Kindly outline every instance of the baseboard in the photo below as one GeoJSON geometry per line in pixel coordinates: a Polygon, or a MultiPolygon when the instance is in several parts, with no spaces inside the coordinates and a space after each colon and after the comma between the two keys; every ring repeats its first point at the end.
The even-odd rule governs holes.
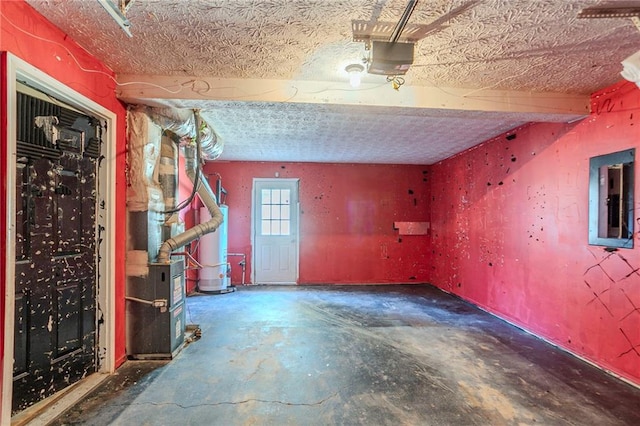
{"type": "Polygon", "coordinates": [[[82,380],[37,403],[15,415],[11,419],[11,426],[21,426],[25,425],[34,426],[44,426],[50,423],[83,398],[105,380],[110,375],[101,373],[95,373],[82,380]]]}

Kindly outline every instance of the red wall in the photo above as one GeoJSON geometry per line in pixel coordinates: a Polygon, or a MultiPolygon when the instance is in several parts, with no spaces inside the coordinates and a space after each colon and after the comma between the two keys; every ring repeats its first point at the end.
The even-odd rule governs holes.
{"type": "MultiPolygon", "coordinates": [[[[227,203],[229,207],[229,252],[247,253],[247,282],[251,276],[251,194],[253,178],[273,178],[277,172],[280,178],[300,178],[300,284],[341,283],[407,283],[428,281],[428,268],[430,253],[428,236],[401,236],[393,228],[394,221],[429,221],[429,185],[425,167],[416,166],[291,163],[208,162],[204,169],[206,174],[221,173],[224,188],[228,191],[227,203]]],[[[241,258],[232,258],[232,284],[241,283],[241,269],[237,264],[241,258]]],[[[212,176],[211,183],[214,188],[216,177],[212,176]]]]}
{"type": "MultiPolygon", "coordinates": [[[[249,279],[251,268],[251,190],[253,177],[300,178],[301,201],[300,284],[329,283],[396,283],[429,281],[511,321],[630,380],[640,384],[640,290],[640,247],[609,253],[587,242],[587,189],[589,157],[636,146],[639,139],[640,91],[631,83],[621,83],[593,95],[593,114],[582,122],[571,124],[535,124],[514,130],[515,140],[499,137],[431,167],[379,165],[272,163],[207,163],[207,173],[219,172],[229,193],[229,251],[247,253],[249,279]],[[400,236],[392,227],[394,221],[432,221],[431,236],[400,236]]],[[[125,223],[126,191],[125,107],[115,98],[111,71],[22,1],[0,1],[0,51],[9,51],[118,114],[116,198],[115,209],[118,223],[125,223]],[[88,73],[80,70],[69,52],[86,68],[108,74],[88,73]]],[[[124,289],[125,228],[116,229],[116,356],[120,364],[125,358],[124,289]]],[[[3,131],[0,149],[0,173],[6,194],[6,139],[3,131]]],[[[4,270],[5,230],[0,225],[0,270],[4,270]]],[[[241,281],[241,269],[234,263],[232,280],[235,285],[241,281]]],[[[640,184],[636,177],[636,204],[640,203],[640,184]]],[[[5,292],[4,275],[0,275],[0,294],[5,292]]],[[[0,123],[6,128],[6,114],[0,110],[0,123]]],[[[0,297],[0,316],[4,319],[4,299],[0,297]]],[[[1,106],[6,102],[4,87],[0,90],[1,106]]],[[[0,219],[3,223],[7,213],[1,206],[0,219]]]]}
{"type": "MultiPolygon", "coordinates": [[[[180,154],[178,158],[179,162],[178,169],[178,174],[180,201],[187,199],[191,195],[193,187],[191,180],[187,177],[184,157],[180,154]]],[[[195,214],[203,205],[197,195],[195,196],[189,207],[180,211],[179,214],[184,223],[186,229],[190,229],[199,222],[199,216],[195,214]]],[[[185,265],[187,269],[185,273],[186,287],[187,294],[193,293],[196,289],[198,278],[198,270],[189,259],[185,258],[185,265]]],[[[196,242],[191,245],[192,249],[190,253],[194,259],[199,259],[199,253],[197,247],[200,245],[196,242]]]]}
{"type": "MultiPolygon", "coordinates": [[[[435,285],[458,295],[636,383],[640,383],[640,323],[640,263],[640,240],[636,240],[636,248],[609,253],[601,247],[588,245],[588,186],[589,158],[637,146],[640,139],[640,90],[632,83],[624,82],[593,95],[592,115],[575,124],[530,124],[432,166],[432,235],[434,260],[430,277],[435,285]]],[[[636,164],[635,203],[640,207],[640,168],[636,164]]]]}
{"type": "MultiPolygon", "coordinates": [[[[125,223],[126,192],[125,167],[125,124],[126,108],[115,98],[115,84],[112,79],[113,73],[99,61],[88,53],[23,1],[0,1],[0,51],[7,51],[24,60],[63,83],[117,114],[116,181],[116,197],[114,205],[117,223],[125,223]],[[86,72],[81,70],[75,60],[82,64],[83,68],[99,72],[86,72]]],[[[118,366],[124,361],[125,357],[124,291],[125,273],[124,265],[125,241],[126,234],[124,227],[115,229],[116,253],[115,265],[116,281],[116,358],[118,366]]],[[[6,133],[2,131],[0,172],[2,176],[3,194],[6,194],[6,133]]],[[[5,257],[6,231],[0,226],[0,237],[2,244],[0,251],[0,270],[5,271],[5,257]]],[[[6,96],[4,92],[5,64],[3,56],[2,69],[2,106],[6,105],[6,96]]],[[[0,294],[4,295],[6,287],[4,272],[0,277],[0,294]]],[[[6,129],[6,113],[1,110],[2,129],[6,129]]],[[[0,208],[0,218],[4,224],[6,212],[3,204],[0,208]]],[[[3,346],[0,344],[0,357],[14,355],[3,353],[3,346]]],[[[4,306],[1,307],[0,317],[4,318],[4,306]]],[[[0,300],[4,301],[4,296],[0,300]]]]}

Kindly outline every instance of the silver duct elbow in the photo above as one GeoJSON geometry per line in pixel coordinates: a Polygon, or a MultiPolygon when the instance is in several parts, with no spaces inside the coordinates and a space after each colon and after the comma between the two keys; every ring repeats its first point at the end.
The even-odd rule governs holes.
{"type": "Polygon", "coordinates": [[[155,123],[160,126],[163,130],[168,130],[174,133],[180,137],[195,137],[198,141],[200,151],[200,155],[203,159],[208,161],[217,159],[222,153],[224,144],[215,132],[213,128],[205,121],[201,119],[198,112],[194,113],[187,110],[182,110],[171,108],[161,108],[143,107],[143,109],[151,119],[155,123]]]}

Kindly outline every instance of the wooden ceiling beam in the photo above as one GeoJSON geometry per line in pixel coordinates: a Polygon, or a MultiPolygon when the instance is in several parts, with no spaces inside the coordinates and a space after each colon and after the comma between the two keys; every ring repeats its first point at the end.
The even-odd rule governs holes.
{"type": "Polygon", "coordinates": [[[347,82],[246,79],[226,79],[205,77],[118,75],[117,97],[128,103],[166,104],[166,100],[175,106],[186,105],[193,107],[200,101],[237,101],[356,105],[419,108],[458,111],[474,111],[498,113],[518,113],[549,116],[549,121],[571,121],[590,114],[590,99],[588,95],[576,95],[561,93],[548,93],[487,89],[468,89],[437,87],[420,87],[404,85],[395,91],[382,75],[380,84],[363,83],[358,89],[351,88],[347,82]]]}

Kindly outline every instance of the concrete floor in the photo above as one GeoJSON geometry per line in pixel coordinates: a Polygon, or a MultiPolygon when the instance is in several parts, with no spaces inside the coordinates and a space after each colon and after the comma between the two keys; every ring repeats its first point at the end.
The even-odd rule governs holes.
{"type": "Polygon", "coordinates": [[[200,324],[203,338],[185,347],[173,361],[129,361],[91,395],[53,424],[122,425],[530,425],[640,425],[640,391],[460,300],[429,286],[406,286],[296,287],[247,287],[226,295],[200,295],[188,298],[187,322],[200,324]]]}

